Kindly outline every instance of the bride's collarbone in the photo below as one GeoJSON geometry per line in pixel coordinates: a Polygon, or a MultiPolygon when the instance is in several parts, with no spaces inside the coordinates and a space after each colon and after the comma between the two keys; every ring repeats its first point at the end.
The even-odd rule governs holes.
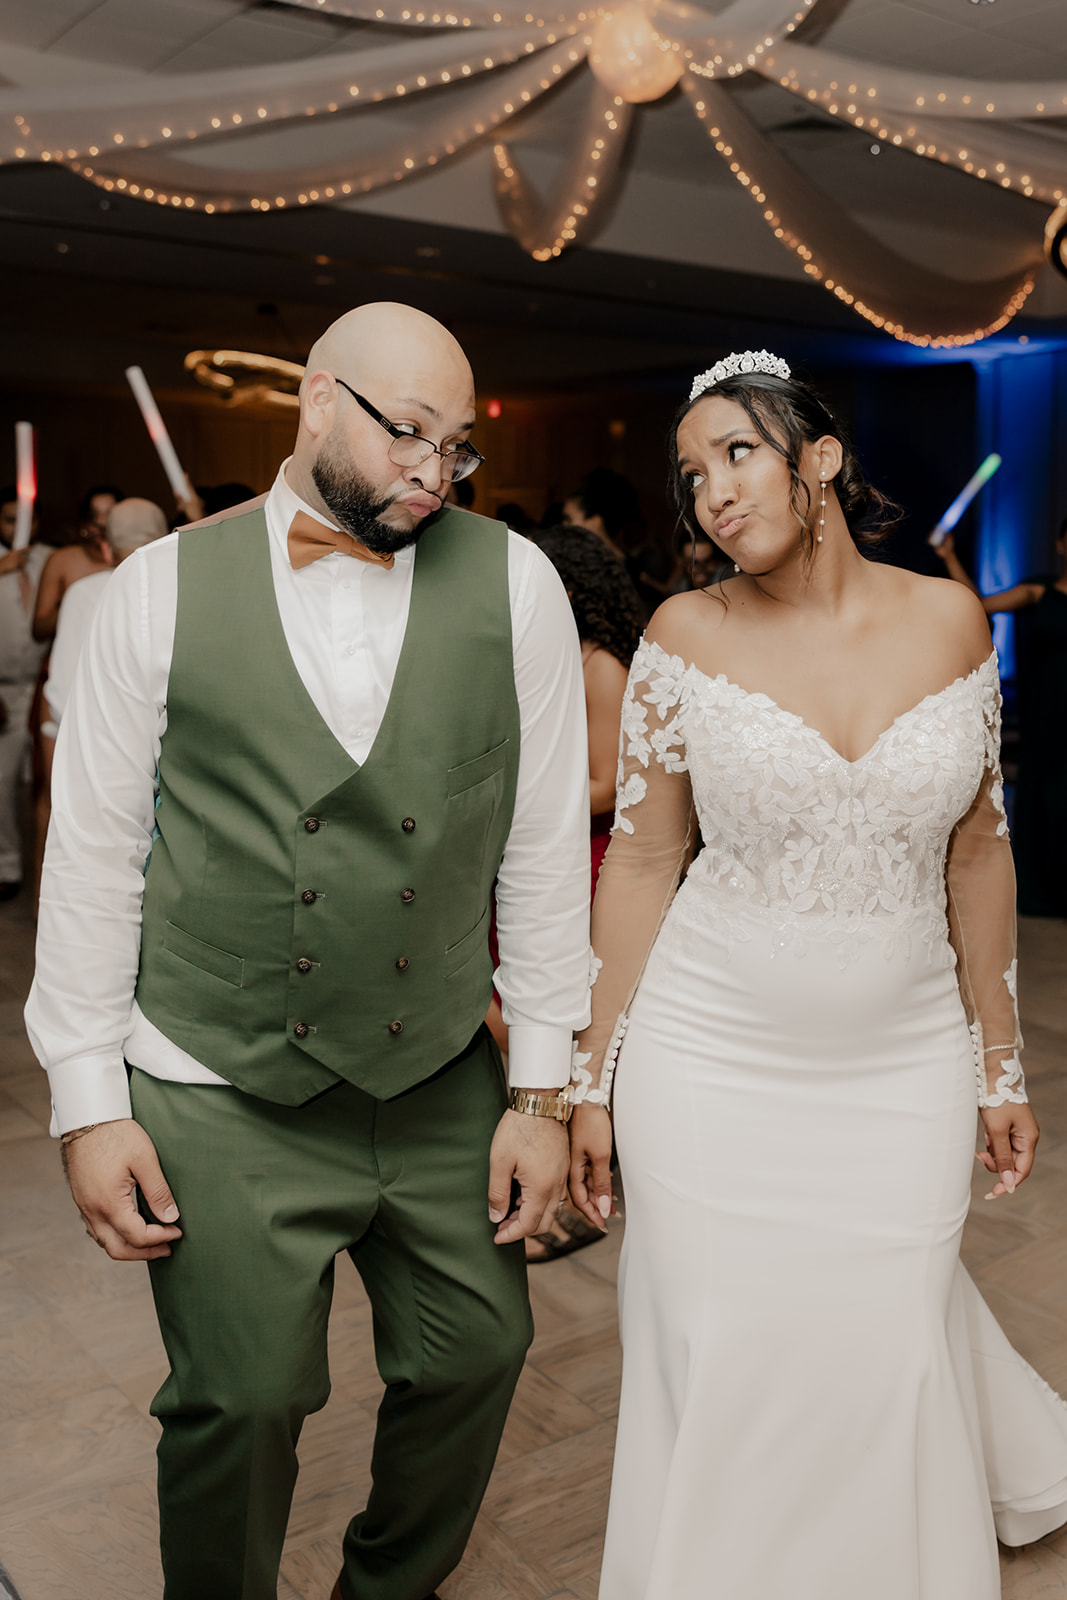
{"type": "Polygon", "coordinates": [[[898,720],[977,670],[953,651],[934,649],[921,656],[903,647],[899,640],[888,642],[886,648],[859,647],[847,649],[813,641],[773,639],[754,629],[748,637],[722,629],[700,640],[680,634],[658,640],[662,648],[707,679],[724,682],[744,696],[765,698],[779,711],[796,718],[849,764],[864,758],[898,720]]]}

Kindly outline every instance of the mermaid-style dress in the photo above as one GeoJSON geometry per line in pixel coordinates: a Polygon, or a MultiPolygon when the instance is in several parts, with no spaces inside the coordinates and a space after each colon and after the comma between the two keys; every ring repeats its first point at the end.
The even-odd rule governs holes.
{"type": "Polygon", "coordinates": [[[1025,1544],[1067,1521],[1067,1408],[1011,1348],[958,1260],[974,1162],[976,1104],[1022,1098],[1014,988],[1013,876],[998,768],[999,696],[995,658],[900,716],[861,759],[849,763],[799,717],[644,642],[635,658],[624,708],[618,822],[596,896],[594,1018],[576,1056],[576,1098],[603,1099],[613,1071],[616,1135],[628,1209],[619,1294],[625,1370],[600,1600],[996,1600],[1000,1593],[995,1536],[1025,1544]],[[675,893],[692,848],[694,811],[705,846],[675,893]]]}

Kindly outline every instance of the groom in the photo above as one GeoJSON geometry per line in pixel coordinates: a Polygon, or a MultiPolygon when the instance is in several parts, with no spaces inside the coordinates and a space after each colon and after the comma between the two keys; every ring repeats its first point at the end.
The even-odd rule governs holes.
{"type": "Polygon", "coordinates": [[[461,348],[438,322],[407,306],[379,303],[347,313],[312,348],[301,389],[296,447],[265,498],[140,551],[116,572],[84,655],[58,743],[35,980],[26,1016],[49,1077],[73,1195],[91,1235],[115,1260],[147,1260],[171,1370],[152,1406],[161,1423],[159,1494],[166,1600],[272,1600],[305,1420],[327,1400],[326,1331],[336,1254],[351,1255],[373,1305],[376,1358],[384,1382],[367,1507],[350,1522],[336,1594],[344,1600],[422,1600],[459,1562],[485,1488],[530,1334],[522,1239],[545,1228],[564,1189],[570,1037],[586,1010],[588,871],[587,754],[579,651],[566,594],[541,552],[497,524],[441,504],[450,484],[475,469],[473,381],[461,348]],[[489,903],[497,879],[500,993],[510,1032],[510,1095],[483,1019],[490,995],[489,903]]]}

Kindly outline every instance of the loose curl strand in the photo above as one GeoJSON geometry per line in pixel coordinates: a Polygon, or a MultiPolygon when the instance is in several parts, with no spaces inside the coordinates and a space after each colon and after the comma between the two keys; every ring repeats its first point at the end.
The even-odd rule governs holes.
{"type": "Polygon", "coordinates": [[[676,511],[678,529],[707,538],[693,513],[692,496],[680,473],[677,443],[678,428],[686,415],[708,395],[735,401],[743,408],[760,438],[779,454],[788,465],[791,481],[790,505],[799,522],[806,551],[810,556],[815,542],[815,511],[809,490],[799,471],[803,447],[827,435],[836,438],[842,446],[842,465],[834,479],[835,490],[853,540],[861,550],[875,550],[904,516],[900,507],[865,479],[846,429],[813,388],[799,380],[755,373],[729,377],[680,407],[673,418],[668,441],[670,497],[676,511]]]}

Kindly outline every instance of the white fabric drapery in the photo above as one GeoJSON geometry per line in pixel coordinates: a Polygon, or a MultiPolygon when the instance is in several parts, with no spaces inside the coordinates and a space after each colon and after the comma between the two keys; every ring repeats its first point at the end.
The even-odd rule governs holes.
{"type": "MultiPolygon", "coordinates": [[[[0,89],[0,160],[62,162],[99,184],[167,205],[218,212],[336,201],[405,180],[495,132],[493,184],[504,224],[526,251],[546,260],[582,237],[618,182],[631,113],[626,90],[593,82],[586,115],[550,197],[542,199],[523,173],[505,136],[509,120],[588,60],[594,30],[610,25],[612,4],[579,8],[481,0],[453,9],[392,0],[284,0],[303,9],[413,31],[413,37],[272,66],[38,89],[0,89]],[[352,125],[357,153],[281,167],[256,161],[255,132],[331,117],[352,125]],[[445,89],[431,116],[425,102],[417,125],[369,142],[355,111],[445,89]]],[[[735,171],[742,165],[749,191],[769,196],[762,213],[777,238],[803,258],[809,274],[881,327],[917,342],[965,343],[1003,325],[1022,302],[1040,260],[1040,229],[1035,229],[1034,263],[1011,279],[974,285],[929,272],[881,247],[765,139],[721,82],[752,70],[847,123],[925,158],[951,164],[970,176],[1057,206],[1067,197],[1067,135],[1049,120],[1067,115],[1067,82],[990,82],[857,61],[789,37],[818,0],[734,0],[715,13],[687,0],[642,0],[650,26],[645,49],[675,54],[691,101],[715,107],[711,122],[730,135],[712,142],[735,171]]]]}

